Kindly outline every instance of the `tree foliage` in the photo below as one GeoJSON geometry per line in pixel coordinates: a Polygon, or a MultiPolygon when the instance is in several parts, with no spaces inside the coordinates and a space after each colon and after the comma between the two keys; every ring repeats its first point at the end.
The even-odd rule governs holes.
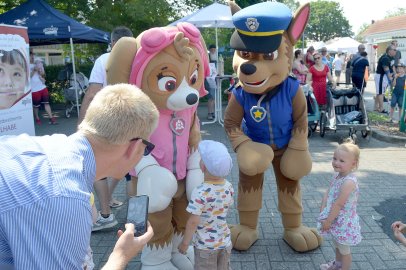
{"type": "Polygon", "coordinates": [[[362,43],[363,43],[364,40],[363,39],[362,33],[371,25],[367,23],[363,23],[360,27],[360,28],[356,36],[355,37],[356,40],[362,43]]]}
{"type": "Polygon", "coordinates": [[[398,7],[393,10],[388,11],[385,17],[386,18],[393,17],[397,16],[404,15],[406,14],[406,8],[402,8],[398,7]]]}
{"type": "Polygon", "coordinates": [[[310,17],[308,25],[306,28],[306,38],[317,41],[326,41],[331,39],[337,37],[353,36],[349,22],[343,15],[343,9],[341,8],[339,3],[332,1],[319,0],[310,4],[311,8],[310,17]]]}

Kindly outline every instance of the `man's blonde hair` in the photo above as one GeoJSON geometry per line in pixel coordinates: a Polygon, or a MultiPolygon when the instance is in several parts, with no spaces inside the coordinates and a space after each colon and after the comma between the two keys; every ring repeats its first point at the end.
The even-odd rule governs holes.
{"type": "Polygon", "coordinates": [[[156,107],[147,95],[143,93],[140,89],[133,85],[127,84],[116,84],[107,86],[97,93],[87,109],[84,119],[78,128],[80,132],[87,136],[91,136],[105,141],[106,143],[118,145],[127,143],[134,138],[140,138],[147,139],[157,126],[159,114],[156,107]]]}

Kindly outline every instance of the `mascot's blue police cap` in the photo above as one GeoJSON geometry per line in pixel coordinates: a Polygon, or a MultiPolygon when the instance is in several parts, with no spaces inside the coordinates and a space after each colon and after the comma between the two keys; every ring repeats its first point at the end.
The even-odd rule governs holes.
{"type": "Polygon", "coordinates": [[[276,50],[280,45],[283,33],[287,30],[292,19],[292,11],[284,4],[276,2],[262,2],[240,10],[233,15],[233,23],[236,29],[230,40],[230,44],[232,48],[237,50],[261,53],[270,53],[276,50]]]}

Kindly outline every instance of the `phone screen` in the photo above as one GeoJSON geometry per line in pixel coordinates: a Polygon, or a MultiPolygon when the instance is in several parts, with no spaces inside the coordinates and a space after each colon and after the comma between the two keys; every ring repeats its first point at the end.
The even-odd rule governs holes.
{"type": "Polygon", "coordinates": [[[129,198],[127,217],[127,222],[129,223],[133,223],[135,227],[135,231],[136,230],[134,235],[137,237],[142,235],[146,232],[147,228],[148,208],[149,201],[149,197],[146,195],[139,195],[141,196],[137,196],[129,198]]]}

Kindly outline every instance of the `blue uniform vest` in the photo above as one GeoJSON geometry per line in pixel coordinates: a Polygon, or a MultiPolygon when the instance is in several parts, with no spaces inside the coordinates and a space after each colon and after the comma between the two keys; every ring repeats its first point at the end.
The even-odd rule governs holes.
{"type": "Polygon", "coordinates": [[[293,78],[289,77],[279,85],[280,89],[278,93],[270,99],[266,97],[262,100],[259,106],[260,108],[255,108],[262,95],[246,93],[241,86],[233,90],[233,93],[239,103],[244,109],[244,114],[242,126],[242,129],[245,134],[255,142],[263,143],[269,145],[275,144],[279,149],[285,147],[288,143],[291,137],[291,133],[293,125],[292,105],[293,99],[297,92],[299,87],[299,81],[293,78]]]}

